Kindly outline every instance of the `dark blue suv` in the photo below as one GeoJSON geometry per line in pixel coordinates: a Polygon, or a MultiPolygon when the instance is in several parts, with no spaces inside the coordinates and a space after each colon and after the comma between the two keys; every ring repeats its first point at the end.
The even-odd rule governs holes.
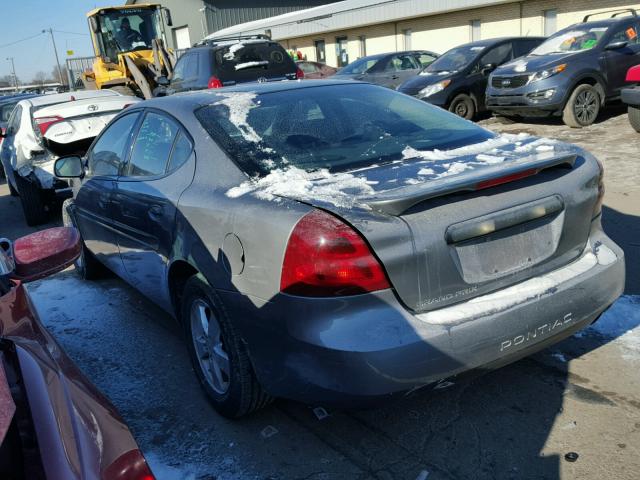
{"type": "Polygon", "coordinates": [[[616,12],[611,18],[598,21],[588,21],[590,16],[586,16],[582,22],[563,29],[550,37],[527,56],[509,63],[495,70],[490,77],[486,95],[487,109],[505,116],[540,116],[561,115],[565,124],[571,127],[578,128],[590,125],[595,121],[601,108],[606,102],[619,99],[627,70],[640,62],[640,22],[634,9],[628,9],[616,12]],[[620,18],[621,13],[629,15],[620,18]]]}

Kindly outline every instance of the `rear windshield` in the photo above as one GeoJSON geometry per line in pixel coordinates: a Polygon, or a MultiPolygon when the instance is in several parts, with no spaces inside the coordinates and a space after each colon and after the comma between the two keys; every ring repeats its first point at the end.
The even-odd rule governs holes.
{"type": "Polygon", "coordinates": [[[196,110],[195,114],[205,129],[248,175],[264,176],[273,170],[292,166],[309,171],[325,168],[335,172],[401,160],[406,149],[427,150],[455,148],[489,139],[494,135],[472,123],[424,102],[388,89],[367,84],[349,84],[301,88],[257,95],[251,92],[238,92],[218,93],[220,100],[196,110]]]}
{"type": "Polygon", "coordinates": [[[438,58],[425,69],[426,72],[455,72],[463,69],[473,61],[487,47],[479,45],[469,45],[455,48],[448,51],[438,58]]]}
{"type": "Polygon", "coordinates": [[[257,43],[238,43],[214,50],[217,75],[222,81],[231,80],[240,80],[264,76],[270,78],[287,75],[296,72],[296,67],[293,61],[279,44],[272,42],[261,42],[257,43]]]}

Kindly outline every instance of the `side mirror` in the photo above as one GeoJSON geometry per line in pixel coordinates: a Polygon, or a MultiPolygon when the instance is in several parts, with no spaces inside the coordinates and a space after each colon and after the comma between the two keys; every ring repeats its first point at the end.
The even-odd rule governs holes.
{"type": "Polygon", "coordinates": [[[166,25],[170,27],[173,26],[171,14],[169,9],[168,8],[164,8],[162,9],[164,17],[164,18],[166,25]]]}
{"type": "Polygon", "coordinates": [[[99,31],[99,27],[97,19],[95,16],[91,16],[93,17],[89,17],[89,24],[91,29],[93,33],[98,33],[99,31]]]}
{"type": "Polygon", "coordinates": [[[619,42],[614,42],[610,43],[605,46],[605,50],[617,50],[625,47],[628,45],[628,41],[617,41],[619,42]]]}
{"type": "Polygon", "coordinates": [[[51,275],[68,267],[81,255],[81,244],[79,232],[74,227],[57,227],[36,232],[16,240],[13,245],[13,256],[15,264],[15,268],[13,277],[23,282],[30,282],[51,275]]]}
{"type": "Polygon", "coordinates": [[[84,175],[84,171],[83,160],[77,156],[64,156],[66,157],[61,157],[56,160],[54,166],[54,173],[56,177],[63,178],[82,178],[84,175]]]}
{"type": "Polygon", "coordinates": [[[487,76],[497,68],[497,65],[492,63],[491,63],[483,66],[482,65],[481,72],[482,74],[486,76],[487,76]]]}
{"type": "Polygon", "coordinates": [[[157,84],[160,86],[166,87],[169,86],[170,83],[167,77],[165,76],[159,76],[156,80],[157,84]]]}

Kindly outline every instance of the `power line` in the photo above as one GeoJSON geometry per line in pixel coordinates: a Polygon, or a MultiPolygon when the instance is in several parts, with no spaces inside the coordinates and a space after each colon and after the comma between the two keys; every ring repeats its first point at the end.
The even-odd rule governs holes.
{"type": "Polygon", "coordinates": [[[15,45],[15,44],[30,40],[40,36],[43,35],[44,31],[42,32],[37,34],[29,37],[23,38],[23,39],[12,42],[6,44],[0,45],[0,48],[4,48],[10,46],[15,45]]]}
{"type": "Polygon", "coordinates": [[[56,30],[52,30],[57,33],[76,35],[87,36],[89,36],[89,34],[85,33],[72,32],[66,31],[56,30]]]}

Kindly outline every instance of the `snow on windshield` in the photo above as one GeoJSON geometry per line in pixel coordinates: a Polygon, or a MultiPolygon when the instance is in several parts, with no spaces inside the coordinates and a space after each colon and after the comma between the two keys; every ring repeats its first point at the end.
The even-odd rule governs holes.
{"type": "Polygon", "coordinates": [[[327,169],[322,169],[312,172],[307,172],[296,167],[275,170],[266,176],[259,179],[251,179],[236,187],[232,188],[226,192],[227,197],[236,198],[251,193],[261,199],[272,200],[282,196],[293,197],[299,200],[317,200],[338,206],[349,208],[354,206],[360,197],[373,195],[374,191],[372,187],[375,183],[368,180],[364,177],[346,173],[330,173],[327,169]]]}
{"type": "Polygon", "coordinates": [[[213,104],[225,105],[229,111],[229,119],[238,129],[245,140],[254,143],[259,143],[262,139],[255,131],[252,126],[248,123],[247,118],[250,110],[258,105],[254,100],[258,94],[252,92],[240,92],[220,93],[216,92],[216,95],[224,97],[213,104]]]}

